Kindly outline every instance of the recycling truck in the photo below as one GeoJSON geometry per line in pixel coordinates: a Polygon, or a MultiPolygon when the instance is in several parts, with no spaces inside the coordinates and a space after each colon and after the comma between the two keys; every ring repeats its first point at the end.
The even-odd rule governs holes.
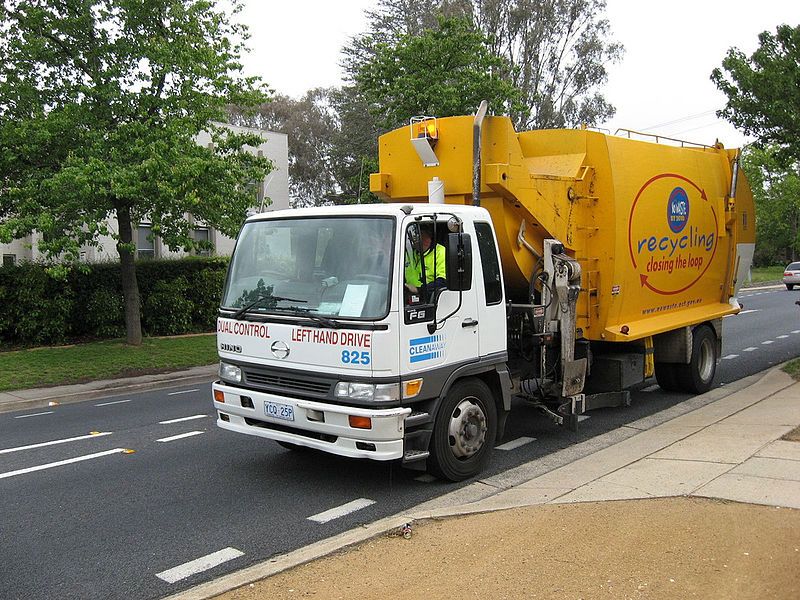
{"type": "Polygon", "coordinates": [[[475,115],[443,118],[421,117],[379,139],[379,172],[371,175],[370,188],[384,203],[278,211],[249,217],[240,231],[229,268],[218,319],[219,380],[212,385],[218,426],[231,431],[271,439],[290,449],[310,448],[348,457],[395,461],[455,482],[477,474],[503,432],[513,404],[530,402],[557,425],[575,429],[579,415],[594,408],[630,404],[630,389],[654,376],[662,389],[700,394],[711,387],[721,349],[724,317],[738,313],[737,290],[749,268],[754,250],[754,203],[735,151],[723,147],[648,141],[583,129],[516,132],[506,116],[486,116],[484,103],[475,115]]]}

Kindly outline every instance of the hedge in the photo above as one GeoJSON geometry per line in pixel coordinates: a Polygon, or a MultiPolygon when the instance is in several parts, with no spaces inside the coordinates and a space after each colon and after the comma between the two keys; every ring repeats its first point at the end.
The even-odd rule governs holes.
{"type": "MultiPolygon", "coordinates": [[[[123,301],[118,263],[89,264],[87,270],[72,270],[64,281],[51,277],[42,264],[28,262],[17,265],[0,267],[0,345],[4,348],[61,344],[92,339],[109,339],[125,336],[123,301]]],[[[213,331],[228,262],[226,257],[191,257],[172,260],[149,260],[136,262],[143,330],[147,336],[213,331]]]]}

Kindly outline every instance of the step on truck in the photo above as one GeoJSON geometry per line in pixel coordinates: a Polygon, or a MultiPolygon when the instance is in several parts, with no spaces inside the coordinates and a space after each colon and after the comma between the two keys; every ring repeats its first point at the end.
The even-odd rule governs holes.
{"type": "Polygon", "coordinates": [[[754,205],[735,151],[713,146],[655,142],[582,129],[515,132],[509,118],[486,116],[483,104],[475,116],[412,119],[410,125],[383,135],[379,141],[379,172],[371,175],[370,188],[384,203],[278,211],[249,217],[238,236],[222,298],[217,327],[220,370],[212,391],[218,426],[231,431],[271,439],[290,449],[306,447],[347,457],[394,461],[455,481],[478,474],[511,416],[512,400],[531,402],[557,425],[575,429],[579,415],[594,408],[629,405],[631,388],[654,376],[662,389],[699,394],[711,388],[721,348],[724,317],[740,311],[736,290],[750,266],[754,248],[754,205]]]}

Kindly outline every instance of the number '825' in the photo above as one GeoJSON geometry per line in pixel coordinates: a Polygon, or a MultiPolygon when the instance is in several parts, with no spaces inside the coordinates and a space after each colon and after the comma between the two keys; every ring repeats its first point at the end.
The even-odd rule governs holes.
{"type": "Polygon", "coordinates": [[[348,350],[343,350],[341,356],[342,364],[368,365],[371,361],[370,353],[366,351],[348,350]]]}

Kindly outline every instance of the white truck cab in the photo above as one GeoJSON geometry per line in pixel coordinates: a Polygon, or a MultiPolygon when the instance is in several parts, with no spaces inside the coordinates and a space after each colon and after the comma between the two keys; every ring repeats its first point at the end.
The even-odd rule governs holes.
{"type": "Polygon", "coordinates": [[[511,380],[507,368],[506,308],[499,253],[489,213],[481,207],[435,204],[382,204],[280,211],[250,217],[242,228],[233,254],[216,324],[221,378],[212,385],[218,426],[231,431],[272,439],[289,448],[304,446],[344,456],[380,460],[401,459],[407,467],[428,468],[444,478],[458,481],[479,472],[510,409],[511,380]],[[430,259],[422,260],[421,231],[427,229],[445,250],[446,281],[434,281],[430,259]],[[426,284],[417,290],[406,284],[406,270],[417,265],[426,284]]]}

